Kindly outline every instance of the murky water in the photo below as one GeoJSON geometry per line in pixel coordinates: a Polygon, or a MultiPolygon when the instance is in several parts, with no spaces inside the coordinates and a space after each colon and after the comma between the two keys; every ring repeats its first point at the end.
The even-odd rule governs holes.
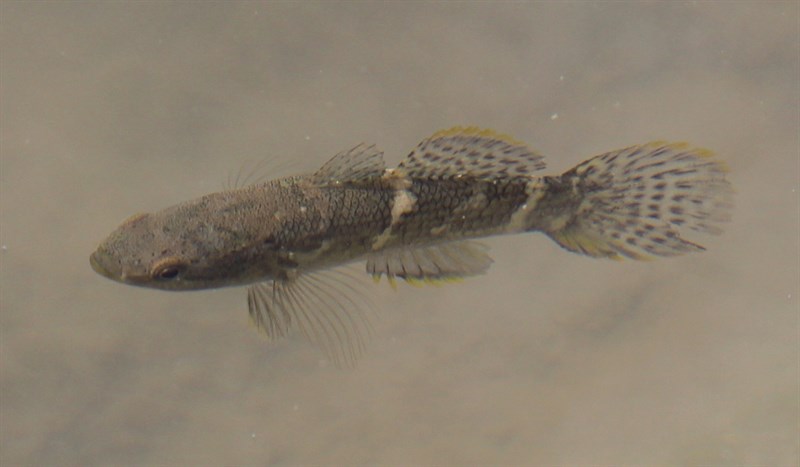
{"type": "Polygon", "coordinates": [[[798,6],[795,2],[664,4],[481,4],[38,3],[2,2],[0,213],[0,461],[3,465],[198,464],[739,464],[792,465],[798,463],[798,159],[798,6]],[[228,175],[266,157],[311,171],[335,153],[362,141],[378,143],[394,165],[423,137],[455,124],[476,124],[509,133],[546,153],[550,170],[557,173],[596,153],[654,139],[684,140],[713,149],[729,163],[737,190],[735,218],[722,237],[696,238],[710,248],[707,253],[646,263],[599,261],[568,254],[541,235],[491,240],[495,264],[488,276],[440,288],[369,286],[381,315],[367,353],[356,370],[336,370],[301,339],[267,345],[247,324],[244,289],[176,294],[136,289],[107,281],[89,269],[88,254],[110,230],[131,213],[156,209],[221,188],[228,175]]]}

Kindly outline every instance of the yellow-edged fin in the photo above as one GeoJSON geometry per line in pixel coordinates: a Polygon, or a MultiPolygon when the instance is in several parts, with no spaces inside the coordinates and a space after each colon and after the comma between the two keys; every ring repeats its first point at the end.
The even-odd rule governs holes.
{"type": "Polygon", "coordinates": [[[559,245],[569,251],[587,255],[594,257],[605,257],[613,259],[619,259],[616,249],[602,243],[583,232],[564,229],[550,235],[559,245]]]}
{"type": "Polygon", "coordinates": [[[521,142],[507,135],[498,133],[491,130],[474,127],[456,127],[440,131],[420,143],[397,167],[400,172],[412,178],[439,179],[466,176],[484,180],[504,180],[516,177],[528,177],[534,172],[545,168],[544,158],[521,142]]]}
{"type": "Polygon", "coordinates": [[[397,277],[403,279],[412,285],[437,284],[456,281],[461,278],[485,273],[493,261],[487,253],[488,248],[479,242],[469,241],[453,242],[421,247],[402,247],[373,253],[368,256],[366,269],[375,279],[385,275],[392,285],[397,277]]]}
{"type": "Polygon", "coordinates": [[[657,141],[609,152],[590,159],[563,174],[559,183],[573,188],[563,196],[579,193],[583,196],[570,211],[557,214],[547,221],[546,233],[566,249],[591,256],[615,258],[622,256],[642,260],[657,256],[670,256],[704,250],[702,246],[682,238],[682,228],[713,234],[721,232],[718,225],[730,219],[732,188],[724,176],[728,167],[712,157],[711,151],[693,148],[685,143],[669,143],[657,141]]]}
{"type": "MultiPolygon", "coordinates": [[[[441,277],[428,277],[424,278],[404,277],[404,281],[410,285],[416,287],[423,287],[428,285],[438,287],[445,285],[463,282],[464,278],[455,276],[445,276],[441,277]]],[[[397,288],[397,280],[393,277],[386,278],[387,279],[391,287],[396,290],[397,288]]],[[[382,275],[374,275],[372,280],[376,283],[379,283],[382,275]]]]}
{"type": "Polygon", "coordinates": [[[517,140],[510,135],[494,131],[495,130],[473,126],[464,127],[460,126],[456,126],[448,129],[440,130],[430,136],[429,140],[434,140],[458,135],[465,136],[471,136],[483,138],[490,140],[496,140],[501,141],[511,146],[527,146],[524,142],[517,140]]]}
{"type": "Polygon", "coordinates": [[[425,285],[426,281],[424,278],[420,279],[421,278],[409,277],[404,277],[405,281],[410,285],[419,288],[423,287],[425,285]]]}
{"type": "Polygon", "coordinates": [[[460,283],[464,281],[464,277],[458,276],[442,276],[444,277],[432,278],[427,278],[425,281],[426,284],[438,287],[444,285],[451,284],[460,283]]]}
{"type": "Polygon", "coordinates": [[[618,242],[611,239],[607,239],[584,232],[566,229],[550,235],[558,244],[569,251],[582,254],[593,257],[603,257],[619,261],[623,259],[623,256],[633,259],[642,261],[651,260],[652,256],[646,255],[631,249],[625,247],[618,242]]]}

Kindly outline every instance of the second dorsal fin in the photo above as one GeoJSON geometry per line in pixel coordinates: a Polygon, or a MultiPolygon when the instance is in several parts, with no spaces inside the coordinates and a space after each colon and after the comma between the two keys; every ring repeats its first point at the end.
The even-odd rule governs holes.
{"type": "Polygon", "coordinates": [[[399,166],[405,174],[413,178],[448,178],[460,175],[490,180],[519,176],[526,176],[545,167],[543,157],[529,148],[523,143],[515,140],[509,136],[497,133],[491,130],[474,127],[456,127],[438,132],[420,143],[399,166]]]}

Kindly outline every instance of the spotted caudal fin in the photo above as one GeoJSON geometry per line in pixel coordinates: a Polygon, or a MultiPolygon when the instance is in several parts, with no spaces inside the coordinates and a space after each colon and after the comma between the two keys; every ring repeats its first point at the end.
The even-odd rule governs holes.
{"type": "Polygon", "coordinates": [[[720,225],[730,218],[732,190],[729,182],[725,180],[726,166],[713,158],[708,150],[690,148],[687,144],[654,142],[603,154],[585,161],[559,177],[545,178],[545,193],[539,203],[546,209],[549,202],[552,208],[564,207],[559,214],[543,217],[540,228],[563,247],[571,251],[597,257],[646,259],[652,256],[669,256],[703,250],[702,246],[682,237],[685,229],[714,234],[721,232],[720,225]]]}

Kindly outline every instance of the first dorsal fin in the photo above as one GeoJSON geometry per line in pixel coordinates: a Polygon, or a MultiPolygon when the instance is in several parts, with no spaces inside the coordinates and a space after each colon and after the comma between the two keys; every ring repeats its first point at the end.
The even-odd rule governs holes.
{"type": "Polygon", "coordinates": [[[374,145],[367,145],[362,143],[352,149],[338,153],[313,174],[312,181],[319,184],[357,182],[381,176],[386,168],[383,158],[383,152],[374,145]]]}
{"type": "Polygon", "coordinates": [[[420,143],[399,166],[411,178],[447,178],[466,175],[481,179],[490,180],[519,176],[526,176],[545,167],[543,157],[520,142],[507,135],[497,133],[491,130],[474,127],[456,127],[440,131],[420,143]]]}

